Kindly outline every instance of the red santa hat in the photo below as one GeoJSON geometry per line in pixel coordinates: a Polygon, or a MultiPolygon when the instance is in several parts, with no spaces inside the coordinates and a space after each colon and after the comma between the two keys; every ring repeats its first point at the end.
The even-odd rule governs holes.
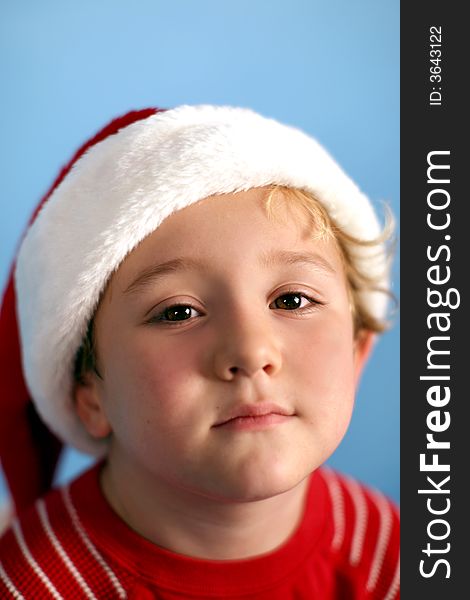
{"type": "MultiPolygon", "coordinates": [[[[381,231],[371,203],[317,141],[299,130],[263,117],[247,109],[209,106],[184,106],[166,111],[151,109],[129,113],[111,123],[84,145],[62,171],[36,212],[23,240],[6,290],[0,315],[0,368],[1,404],[0,448],[2,464],[17,506],[24,507],[49,487],[62,442],[66,442],[83,451],[99,455],[105,451],[104,445],[87,434],[73,407],[73,366],[76,354],[108,280],[128,254],[170,214],[210,195],[235,192],[273,184],[302,189],[313,194],[325,207],[330,215],[345,232],[364,240],[375,239],[381,231]]],[[[385,254],[364,247],[355,259],[366,269],[386,281],[385,254]]],[[[370,312],[379,319],[385,314],[386,298],[379,292],[367,291],[363,299],[370,312]]]]}

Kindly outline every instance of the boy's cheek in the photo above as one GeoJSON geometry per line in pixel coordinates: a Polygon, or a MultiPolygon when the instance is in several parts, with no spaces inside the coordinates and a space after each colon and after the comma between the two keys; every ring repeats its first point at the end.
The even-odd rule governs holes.
{"type": "Polygon", "coordinates": [[[151,424],[165,421],[169,426],[173,420],[181,419],[183,412],[187,412],[189,420],[196,407],[200,407],[200,402],[196,406],[190,400],[199,395],[204,398],[204,392],[201,388],[202,381],[198,376],[194,365],[183,352],[175,357],[166,352],[158,351],[143,353],[137,349],[115,363],[113,374],[109,373],[108,403],[115,405],[111,412],[119,411],[121,418],[142,418],[151,424]]]}
{"type": "Polygon", "coordinates": [[[346,376],[354,369],[354,349],[352,329],[347,321],[343,325],[328,318],[318,327],[312,327],[308,334],[299,339],[296,344],[299,350],[295,359],[290,362],[308,373],[310,368],[321,374],[321,380],[338,385],[338,372],[343,372],[346,376]]]}

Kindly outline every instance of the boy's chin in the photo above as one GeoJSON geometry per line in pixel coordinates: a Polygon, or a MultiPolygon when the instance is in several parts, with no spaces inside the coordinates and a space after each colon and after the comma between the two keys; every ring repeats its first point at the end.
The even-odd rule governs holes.
{"type": "Polygon", "coordinates": [[[279,482],[276,483],[272,481],[265,485],[259,484],[241,487],[240,489],[233,489],[232,494],[228,493],[225,500],[240,503],[246,503],[263,501],[289,492],[293,490],[305,480],[306,476],[298,480],[279,482]]]}
{"type": "Polygon", "coordinates": [[[268,499],[289,492],[301,484],[315,469],[316,465],[307,465],[303,468],[287,469],[278,468],[252,470],[246,469],[236,473],[231,473],[219,479],[217,489],[209,492],[209,495],[216,499],[226,502],[254,502],[268,499]]]}

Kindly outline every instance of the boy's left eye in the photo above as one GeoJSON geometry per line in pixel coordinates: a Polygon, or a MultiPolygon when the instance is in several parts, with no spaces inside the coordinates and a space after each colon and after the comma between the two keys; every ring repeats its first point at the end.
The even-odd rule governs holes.
{"type": "Polygon", "coordinates": [[[314,300],[299,292],[291,292],[280,295],[276,298],[270,306],[270,308],[274,308],[291,311],[300,309],[305,307],[309,305],[316,304],[314,300]]]}

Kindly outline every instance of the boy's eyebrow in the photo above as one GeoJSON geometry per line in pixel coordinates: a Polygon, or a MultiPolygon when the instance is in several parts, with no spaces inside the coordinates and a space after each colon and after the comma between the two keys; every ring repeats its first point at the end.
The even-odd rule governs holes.
{"type": "MultiPolygon", "coordinates": [[[[202,271],[207,270],[207,265],[203,262],[190,257],[173,259],[157,265],[153,265],[141,271],[134,281],[124,290],[124,294],[131,294],[151,283],[154,283],[156,279],[168,274],[191,269],[202,271]]],[[[261,255],[260,262],[265,266],[269,267],[274,265],[283,264],[295,265],[296,264],[305,264],[309,266],[313,266],[330,274],[335,274],[336,270],[322,255],[312,252],[305,252],[285,251],[275,250],[261,255]]]]}
{"type": "Polygon", "coordinates": [[[336,274],[337,271],[325,257],[315,252],[300,252],[290,251],[276,250],[262,255],[262,261],[266,266],[270,266],[278,264],[290,264],[288,265],[304,264],[308,266],[313,266],[330,274],[336,274]]]}
{"type": "Polygon", "coordinates": [[[193,269],[204,270],[206,268],[203,262],[189,257],[187,258],[176,258],[157,265],[153,265],[141,271],[135,280],[124,290],[124,294],[133,293],[140,289],[148,284],[152,283],[157,279],[169,273],[193,269]]]}

